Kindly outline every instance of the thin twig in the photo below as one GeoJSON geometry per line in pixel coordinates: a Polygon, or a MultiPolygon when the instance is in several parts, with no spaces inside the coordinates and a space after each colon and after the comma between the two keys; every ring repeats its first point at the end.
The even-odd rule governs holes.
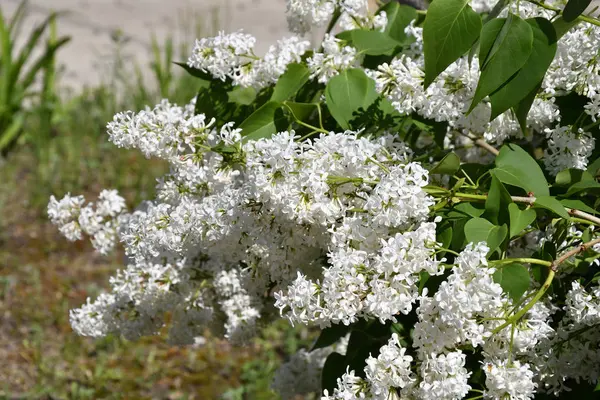
{"type": "MultiPolygon", "coordinates": [[[[571,215],[587,220],[595,224],[600,226],[600,218],[583,211],[566,207],[565,206],[566,211],[571,215]]],[[[453,197],[476,200],[486,200],[488,195],[476,195],[465,193],[454,193],[453,197]]],[[[511,196],[511,201],[518,203],[534,204],[536,200],[536,197],[511,196]]],[[[436,194],[431,192],[430,192],[430,194],[436,194]]]]}
{"type": "Polygon", "coordinates": [[[558,270],[558,266],[564,262],[569,258],[573,256],[583,252],[597,244],[600,243],[600,238],[598,238],[582,244],[574,248],[561,256],[556,260],[552,264],[551,269],[556,272],[558,270]]]}
{"type": "Polygon", "coordinates": [[[499,152],[497,149],[488,143],[483,139],[470,134],[459,133],[462,135],[470,139],[478,146],[484,149],[495,156],[498,156],[499,152]]]}
{"type": "Polygon", "coordinates": [[[551,263],[548,276],[542,286],[531,301],[515,314],[509,318],[504,323],[493,330],[492,333],[495,334],[499,332],[508,326],[511,325],[521,319],[542,297],[550,286],[559,266],[569,258],[580,253],[597,244],[600,243],[600,238],[598,238],[582,244],[567,252],[551,263]]]}

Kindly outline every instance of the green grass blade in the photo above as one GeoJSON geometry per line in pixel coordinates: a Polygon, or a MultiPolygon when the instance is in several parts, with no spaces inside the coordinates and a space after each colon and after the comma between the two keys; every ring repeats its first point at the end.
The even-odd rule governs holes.
{"type": "Polygon", "coordinates": [[[7,129],[0,133],[0,153],[4,152],[12,143],[16,139],[20,133],[24,123],[24,114],[20,114],[15,117],[7,129]]]}
{"type": "Polygon", "coordinates": [[[51,23],[55,20],[57,13],[52,13],[39,25],[32,31],[28,39],[16,58],[16,61],[11,72],[10,83],[14,85],[17,83],[22,69],[27,61],[31,58],[32,53],[36,46],[38,45],[43,34],[51,23]]]}
{"type": "Polygon", "coordinates": [[[0,54],[0,116],[8,109],[8,101],[10,85],[10,78],[12,67],[12,44],[9,30],[7,28],[1,9],[0,10],[0,47],[2,50],[0,54]]]}
{"type": "Polygon", "coordinates": [[[20,33],[20,29],[24,20],[25,14],[27,10],[28,6],[28,0],[23,0],[19,5],[13,15],[9,25],[8,30],[12,38],[13,37],[17,37],[20,33]]]}
{"type": "Polygon", "coordinates": [[[43,68],[45,68],[53,59],[57,50],[72,39],[69,37],[62,37],[52,44],[47,45],[46,51],[44,52],[32,66],[26,74],[25,74],[21,84],[25,89],[32,85],[38,72],[43,68]]]}

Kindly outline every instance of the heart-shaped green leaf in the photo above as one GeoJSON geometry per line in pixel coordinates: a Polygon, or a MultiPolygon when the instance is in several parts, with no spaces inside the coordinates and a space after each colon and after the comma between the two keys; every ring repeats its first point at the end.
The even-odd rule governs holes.
{"type": "Polygon", "coordinates": [[[551,196],[536,196],[534,204],[535,208],[536,207],[547,209],[553,212],[563,218],[567,219],[571,218],[565,208],[555,197],[551,196]]]}
{"type": "Polygon", "coordinates": [[[494,281],[500,285],[505,293],[516,303],[528,289],[530,284],[530,276],[527,268],[520,264],[516,263],[500,266],[493,276],[494,281]]]}
{"type": "Polygon", "coordinates": [[[501,182],[524,189],[528,193],[532,193],[537,196],[549,196],[548,184],[542,170],[536,161],[525,150],[514,144],[507,144],[502,147],[495,161],[497,167],[491,171],[501,182]]]}
{"type": "Polygon", "coordinates": [[[430,174],[437,174],[454,175],[460,168],[460,159],[455,153],[451,152],[444,156],[440,162],[435,165],[430,171],[430,174]]]}
{"type": "Polygon", "coordinates": [[[510,203],[508,207],[510,219],[510,225],[509,234],[511,238],[516,236],[520,233],[536,219],[536,214],[535,210],[531,209],[521,210],[519,208],[515,203],[510,203]]]}
{"type": "Polygon", "coordinates": [[[263,138],[268,138],[277,132],[276,112],[281,106],[280,102],[269,101],[259,108],[240,124],[240,128],[245,141],[252,140],[257,140],[263,138]]]}
{"type": "Polygon", "coordinates": [[[281,102],[290,98],[309,80],[310,72],[307,66],[303,64],[292,63],[287,66],[286,71],[281,75],[276,84],[271,99],[273,101],[281,102]]]}
{"type": "Polygon", "coordinates": [[[351,129],[350,122],[353,118],[353,114],[361,108],[365,109],[373,103],[379,95],[375,90],[375,83],[372,79],[368,77],[362,69],[352,68],[341,72],[340,74],[332,78],[328,83],[325,90],[326,103],[330,112],[342,129],[351,129]]]}
{"type": "Polygon", "coordinates": [[[464,227],[464,231],[467,242],[471,242],[475,243],[482,242],[486,242],[490,250],[489,254],[493,253],[503,242],[508,232],[506,225],[498,226],[495,225],[483,218],[473,218],[466,222],[464,227]]]}

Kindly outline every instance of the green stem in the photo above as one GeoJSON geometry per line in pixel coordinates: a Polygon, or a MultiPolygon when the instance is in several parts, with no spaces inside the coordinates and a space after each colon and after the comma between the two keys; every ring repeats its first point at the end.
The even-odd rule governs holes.
{"type": "Polygon", "coordinates": [[[532,258],[506,258],[508,259],[490,261],[490,264],[496,265],[497,264],[509,264],[515,262],[527,263],[532,264],[542,265],[547,267],[551,267],[553,263],[549,261],[532,258]]]}
{"type": "Polygon", "coordinates": [[[584,131],[588,131],[599,125],[600,125],[600,119],[597,120],[597,121],[590,124],[582,128],[584,131]]]}
{"type": "Polygon", "coordinates": [[[313,130],[313,134],[315,132],[326,133],[324,134],[330,133],[326,131],[326,130],[315,127],[309,124],[303,122],[299,120],[296,120],[295,122],[302,126],[306,127],[313,130]]]}
{"type": "Polygon", "coordinates": [[[511,317],[506,320],[507,321],[492,331],[492,334],[496,334],[501,331],[508,326],[515,323],[519,320],[538,302],[548,289],[551,284],[556,272],[552,269],[550,269],[548,276],[542,286],[538,291],[534,297],[518,312],[511,317]]]}
{"type": "MultiPolygon", "coordinates": [[[[525,0],[531,3],[539,6],[545,9],[556,12],[562,15],[563,10],[546,4],[535,0],[525,0]]],[[[588,16],[582,15],[581,15],[575,19],[581,21],[582,21],[598,26],[600,26],[600,21],[594,18],[588,16]]]]}

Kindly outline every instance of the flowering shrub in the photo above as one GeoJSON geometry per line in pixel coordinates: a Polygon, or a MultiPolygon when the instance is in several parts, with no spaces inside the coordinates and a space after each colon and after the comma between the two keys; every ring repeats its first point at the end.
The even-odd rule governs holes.
{"type": "Polygon", "coordinates": [[[165,100],[152,109],[117,114],[108,125],[109,139],[119,147],[137,148],[147,156],[168,160],[172,170],[158,181],[156,198],[129,212],[115,191],[103,191],[94,206],[80,196],[49,201],[49,216],[70,241],[88,235],[99,252],[107,253],[120,241],[127,255],[127,266],[111,279],[111,291],[71,312],[71,324],[78,334],[96,337],[114,333],[133,339],[157,333],[169,320],[171,342],[189,345],[208,328],[241,345],[263,325],[282,316],[292,323],[319,326],[323,331],[312,349],[302,350],[279,370],[272,385],[286,398],[317,391],[325,399],[456,399],[465,398],[524,399],[593,394],[600,374],[600,264],[599,205],[600,150],[595,147],[600,131],[600,22],[582,13],[590,1],[535,2],[435,0],[426,12],[389,2],[372,15],[364,0],[287,0],[290,30],[303,35],[315,26],[329,24],[323,43],[313,50],[299,35],[281,40],[261,58],[253,53],[255,39],[242,31],[199,40],[185,68],[202,82],[202,89],[191,103],[180,107],[165,100]]]}

